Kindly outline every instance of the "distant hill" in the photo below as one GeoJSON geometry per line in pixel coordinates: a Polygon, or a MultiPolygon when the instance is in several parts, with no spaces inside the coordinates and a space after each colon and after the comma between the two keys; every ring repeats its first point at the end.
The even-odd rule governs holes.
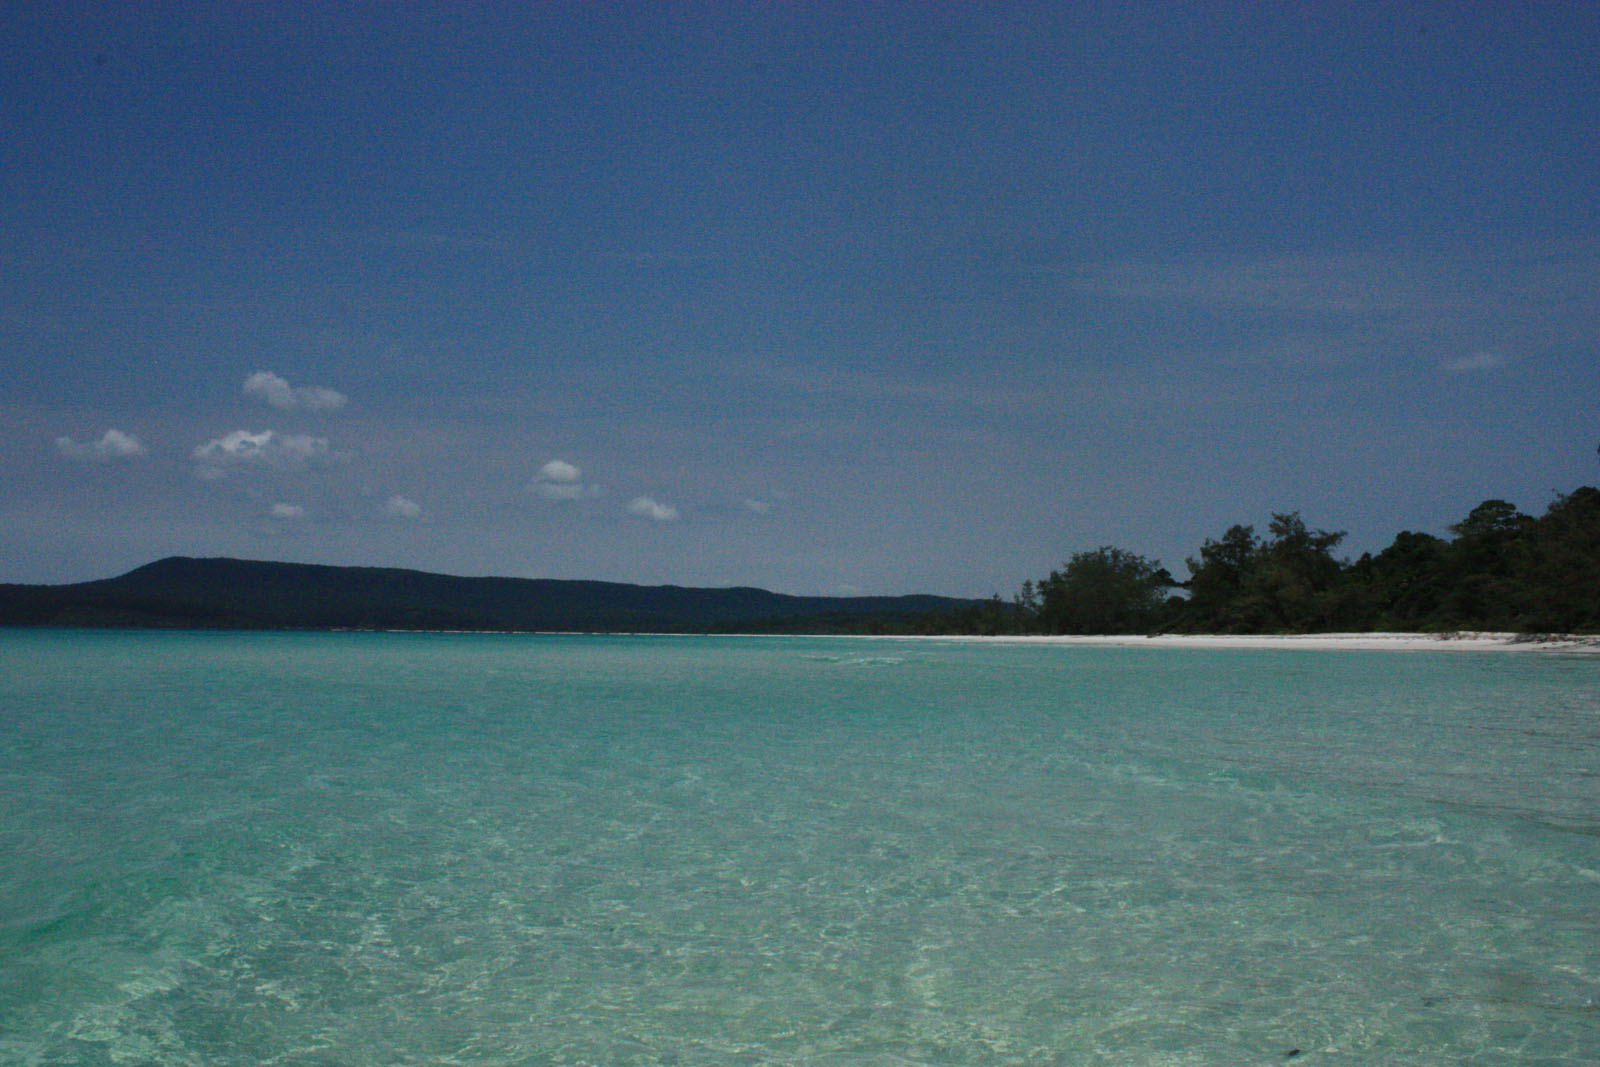
{"type": "Polygon", "coordinates": [[[931,614],[960,611],[973,601],[926,595],[887,597],[796,597],[754,588],[695,588],[586,581],[453,576],[393,568],[345,567],[215,558],[170,557],[110,579],[65,585],[0,585],[0,625],[112,627],[267,629],[475,630],[614,632],[893,632],[931,614]]]}

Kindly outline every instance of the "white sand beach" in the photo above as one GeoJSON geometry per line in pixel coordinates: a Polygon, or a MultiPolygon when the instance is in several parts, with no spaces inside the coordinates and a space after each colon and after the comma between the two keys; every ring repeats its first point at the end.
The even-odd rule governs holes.
{"type": "Polygon", "coordinates": [[[1600,635],[1536,635],[1502,632],[1462,632],[1439,634],[1378,632],[1370,633],[1335,633],[1296,635],[1187,635],[1019,636],[953,637],[948,639],[1038,644],[1162,648],[1225,649],[1439,651],[1492,651],[1600,653],[1600,635]]]}

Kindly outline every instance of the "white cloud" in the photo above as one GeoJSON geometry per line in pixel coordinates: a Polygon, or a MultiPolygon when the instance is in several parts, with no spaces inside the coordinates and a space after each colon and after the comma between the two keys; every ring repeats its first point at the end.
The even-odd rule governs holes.
{"type": "Polygon", "coordinates": [[[146,455],[146,448],[136,436],[113,428],[107,430],[98,441],[80,443],[68,437],[58,437],[55,441],[56,448],[63,455],[73,459],[92,461],[105,461],[146,455]]]}
{"type": "Polygon", "coordinates": [[[543,465],[536,476],[528,485],[529,490],[549,500],[562,501],[592,498],[599,496],[602,491],[599,486],[583,483],[581,469],[572,463],[558,459],[552,459],[543,465]]]}
{"type": "Polygon", "coordinates": [[[575,465],[559,459],[552,459],[539,470],[538,478],[552,482],[569,483],[579,481],[581,477],[581,469],[575,465]]]}
{"type": "Polygon", "coordinates": [[[675,521],[681,516],[675,507],[661,503],[646,495],[642,495],[633,499],[627,506],[627,510],[631,513],[649,518],[655,521],[675,521]]]}
{"type": "Polygon", "coordinates": [[[255,433],[239,429],[194,448],[193,457],[203,464],[202,477],[215,478],[228,467],[262,466],[283,469],[298,469],[317,464],[343,462],[348,456],[332,452],[327,439],[303,434],[280,434],[270,429],[255,433]]]}
{"type": "Polygon", "coordinates": [[[1457,373],[1492,370],[1505,366],[1506,359],[1498,353],[1486,350],[1480,350],[1445,364],[1445,369],[1453,373],[1457,373]]]}
{"type": "Polygon", "coordinates": [[[344,395],[332,389],[320,386],[304,387],[292,387],[287,380],[269,371],[259,371],[247,376],[242,389],[248,395],[256,396],[273,406],[282,410],[331,411],[343,407],[347,401],[344,395]]]}
{"type": "Polygon", "coordinates": [[[423,514],[423,510],[420,504],[402,495],[394,495],[389,497],[383,506],[384,513],[390,517],[408,520],[419,520],[423,514]]]}
{"type": "Polygon", "coordinates": [[[302,506],[285,503],[276,503],[271,506],[270,513],[273,518],[289,520],[296,520],[304,517],[306,511],[302,506]]]}
{"type": "Polygon", "coordinates": [[[770,490],[757,497],[745,497],[740,502],[740,507],[747,513],[763,516],[770,516],[782,508],[787,499],[787,494],[780,490],[770,490]]]}

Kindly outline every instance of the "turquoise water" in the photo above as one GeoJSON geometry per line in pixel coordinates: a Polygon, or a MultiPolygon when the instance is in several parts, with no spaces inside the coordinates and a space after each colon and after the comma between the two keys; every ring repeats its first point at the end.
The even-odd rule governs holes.
{"type": "Polygon", "coordinates": [[[39,632],[0,632],[0,1064],[473,1064],[1592,1064],[1600,1047],[1600,658],[1533,654],[1107,649],[829,639],[39,632]]]}

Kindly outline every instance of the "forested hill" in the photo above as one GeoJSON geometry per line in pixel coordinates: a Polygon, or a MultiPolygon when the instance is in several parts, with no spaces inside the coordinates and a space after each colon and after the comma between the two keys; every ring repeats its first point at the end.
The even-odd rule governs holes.
{"type": "Polygon", "coordinates": [[[171,557],[111,579],[58,586],[0,585],[0,625],[270,629],[481,630],[617,632],[807,632],[897,630],[915,617],[965,608],[972,602],[937,596],[863,597],[796,597],[753,588],[694,588],[585,581],[454,576],[399,569],[171,557]]]}

